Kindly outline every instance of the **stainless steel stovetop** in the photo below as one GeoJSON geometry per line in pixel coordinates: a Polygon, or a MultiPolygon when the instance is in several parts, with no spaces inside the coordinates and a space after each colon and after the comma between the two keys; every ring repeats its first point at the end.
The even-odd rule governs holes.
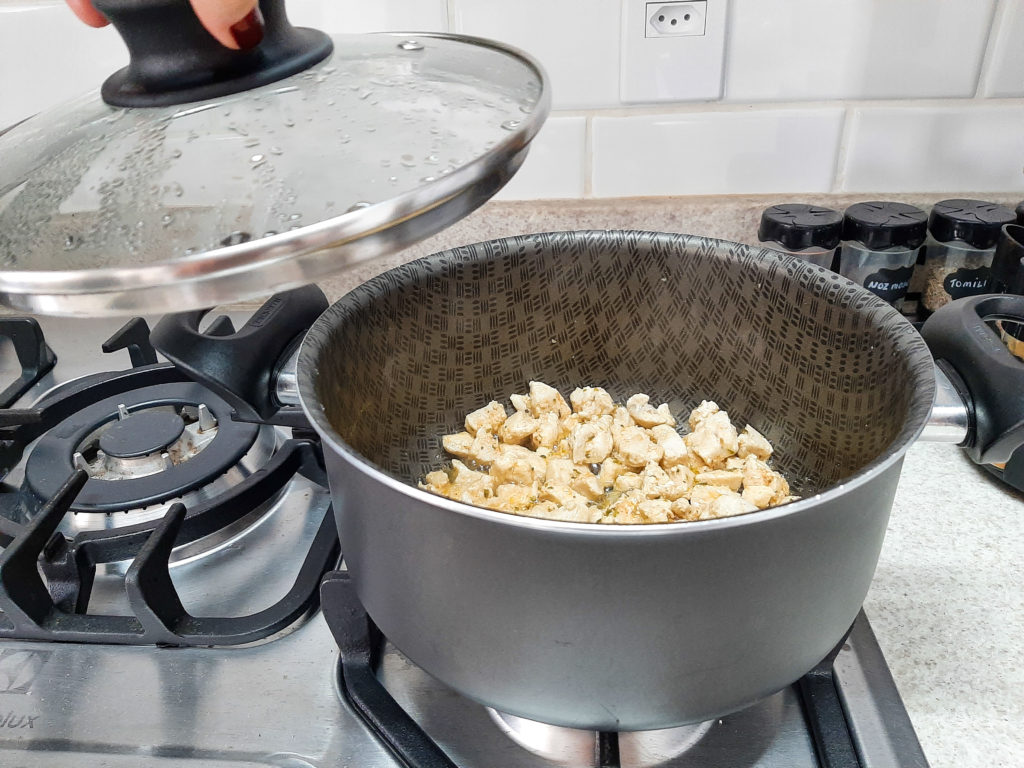
{"type": "MultiPolygon", "coordinates": [[[[269,638],[245,646],[176,648],[0,639],[0,764],[7,766],[210,766],[299,766],[369,768],[403,766],[349,703],[339,682],[339,649],[321,612],[316,610],[269,638]]],[[[708,723],[658,731],[618,735],[615,755],[604,753],[598,734],[552,727],[500,715],[454,693],[408,661],[389,644],[384,646],[377,676],[398,703],[456,765],[471,768],[538,768],[556,766],[719,768],[820,767],[916,768],[927,765],[869,624],[862,613],[834,665],[834,684],[856,753],[855,763],[825,756],[815,744],[806,694],[797,684],[748,709],[708,723]]],[[[169,571],[185,608],[195,616],[242,616],[272,604],[288,591],[330,505],[326,489],[298,476],[244,526],[212,540],[204,552],[185,552],[169,571]]],[[[97,352],[117,322],[43,319],[39,321],[58,359],[57,367],[15,405],[25,408],[52,386],[86,374],[125,365],[97,352]]],[[[88,612],[131,615],[122,585],[125,563],[99,567],[88,612]]],[[[19,374],[8,353],[0,358],[0,385],[19,374]]]]}

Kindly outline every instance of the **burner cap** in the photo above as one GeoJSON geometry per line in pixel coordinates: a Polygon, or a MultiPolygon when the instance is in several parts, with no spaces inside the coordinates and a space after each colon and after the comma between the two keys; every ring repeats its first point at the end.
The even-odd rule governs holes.
{"type": "Polygon", "coordinates": [[[133,458],[160,452],[169,446],[181,436],[185,425],[183,420],[177,413],[151,410],[129,416],[117,422],[100,436],[99,447],[108,455],[120,458],[133,458]]]}

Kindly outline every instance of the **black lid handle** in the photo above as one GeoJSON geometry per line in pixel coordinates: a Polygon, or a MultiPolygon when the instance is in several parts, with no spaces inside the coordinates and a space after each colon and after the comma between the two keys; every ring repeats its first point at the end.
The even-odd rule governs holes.
{"type": "Polygon", "coordinates": [[[138,107],[164,106],[204,100],[247,90],[279,80],[309,68],[328,56],[334,48],[330,38],[318,30],[293,27],[288,20],[282,0],[260,0],[259,5],[265,24],[263,40],[253,49],[242,51],[225,48],[201,25],[188,0],[93,0],[95,7],[112,22],[129,49],[130,65],[107,78],[100,91],[104,101],[115,106],[138,107]]]}
{"type": "Polygon", "coordinates": [[[1004,463],[1018,446],[1024,445],[1024,408],[1020,399],[1024,390],[1024,362],[1012,354],[987,322],[1000,319],[1024,322],[1024,296],[1010,295],[981,295],[958,300],[941,307],[923,325],[921,333],[935,358],[951,365],[968,389],[974,410],[974,434],[969,436],[964,448],[972,460],[981,464],[1004,463]]]}

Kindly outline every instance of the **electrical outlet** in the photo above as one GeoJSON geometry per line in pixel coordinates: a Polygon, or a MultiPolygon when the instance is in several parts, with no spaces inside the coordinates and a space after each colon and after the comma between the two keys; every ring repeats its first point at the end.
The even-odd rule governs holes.
{"type": "Polygon", "coordinates": [[[696,2],[648,2],[646,6],[647,24],[645,30],[645,37],[700,36],[705,35],[707,4],[706,0],[700,0],[696,2]]]}
{"type": "Polygon", "coordinates": [[[684,2],[649,2],[645,0],[622,0],[622,31],[620,65],[620,100],[624,103],[652,103],[670,101],[709,101],[721,98],[725,44],[725,34],[728,0],[691,0],[684,2]]]}

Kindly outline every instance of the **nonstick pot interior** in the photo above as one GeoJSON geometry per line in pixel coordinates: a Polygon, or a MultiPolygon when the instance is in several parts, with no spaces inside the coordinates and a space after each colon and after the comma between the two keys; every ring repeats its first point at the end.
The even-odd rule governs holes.
{"type": "Polygon", "coordinates": [[[919,335],[894,309],[846,279],[798,259],[762,249],[692,236],[600,231],[527,235],[463,247],[418,260],[377,277],[347,295],[317,322],[322,331],[313,376],[322,414],[342,441],[368,461],[412,485],[448,460],[439,446],[441,435],[462,429],[464,415],[493,399],[507,404],[508,394],[526,391],[529,380],[541,380],[568,394],[577,385],[603,386],[618,400],[643,391],[682,417],[703,399],[714,399],[740,426],[749,422],[774,444],[776,466],[796,480],[796,491],[805,495],[824,489],[901,449],[914,439],[928,415],[933,393],[932,359],[919,335]]]}

